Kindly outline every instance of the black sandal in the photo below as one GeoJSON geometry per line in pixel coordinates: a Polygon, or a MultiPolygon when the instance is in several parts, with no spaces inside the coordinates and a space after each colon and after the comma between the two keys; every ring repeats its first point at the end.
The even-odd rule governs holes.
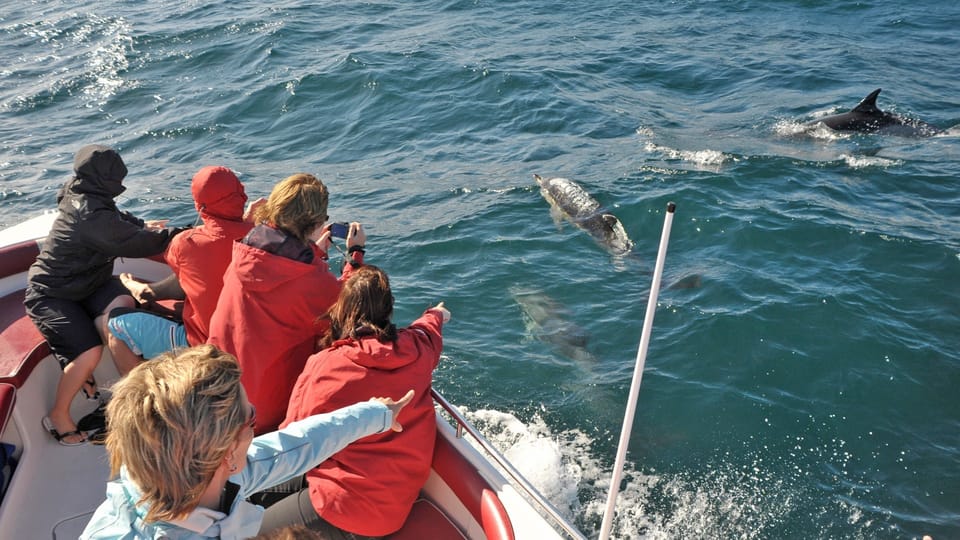
{"type": "Polygon", "coordinates": [[[60,445],[67,446],[80,446],[87,443],[87,439],[85,434],[79,430],[75,430],[63,433],[58,432],[55,428],[50,418],[46,416],[42,418],[42,427],[49,432],[60,445]],[[63,439],[74,436],[80,436],[82,440],[75,442],[67,442],[63,439]]]}
{"type": "Polygon", "coordinates": [[[101,395],[98,389],[95,379],[92,376],[82,384],[81,390],[88,401],[101,401],[101,395]],[[87,385],[93,389],[93,394],[91,395],[87,390],[87,385]]]}
{"type": "Polygon", "coordinates": [[[105,404],[101,403],[95,410],[81,418],[77,423],[77,427],[78,431],[88,432],[104,430],[106,427],[105,408],[105,404]]]}

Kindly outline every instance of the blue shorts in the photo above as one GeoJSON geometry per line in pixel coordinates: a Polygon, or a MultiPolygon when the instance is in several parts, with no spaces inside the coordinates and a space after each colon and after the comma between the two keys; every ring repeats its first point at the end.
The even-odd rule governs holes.
{"type": "Polygon", "coordinates": [[[166,352],[189,347],[186,336],[185,328],[183,324],[148,311],[125,309],[112,310],[107,325],[112,335],[126,344],[132,352],[146,359],[152,359],[166,352]]]}

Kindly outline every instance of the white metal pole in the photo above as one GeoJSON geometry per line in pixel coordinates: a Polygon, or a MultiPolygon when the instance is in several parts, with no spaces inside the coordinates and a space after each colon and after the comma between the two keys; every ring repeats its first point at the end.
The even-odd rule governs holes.
{"type": "Polygon", "coordinates": [[[644,320],[629,397],[615,461],[613,473],[605,511],[602,522],[599,540],[606,540],[609,536],[612,526],[614,511],[633,422],[647,351],[649,344],[652,327],[671,227],[676,205],[671,202],[667,204],[667,209],[644,320]]]}

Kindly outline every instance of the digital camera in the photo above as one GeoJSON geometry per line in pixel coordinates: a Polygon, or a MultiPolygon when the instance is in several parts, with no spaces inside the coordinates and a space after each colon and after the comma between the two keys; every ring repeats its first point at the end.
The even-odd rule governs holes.
{"type": "Polygon", "coordinates": [[[330,229],[331,237],[335,237],[339,238],[346,239],[349,229],[349,224],[345,222],[335,222],[330,224],[330,229]]]}

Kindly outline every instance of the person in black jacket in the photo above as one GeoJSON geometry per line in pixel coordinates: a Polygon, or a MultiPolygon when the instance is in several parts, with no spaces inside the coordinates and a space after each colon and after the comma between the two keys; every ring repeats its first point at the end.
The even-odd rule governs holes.
{"type": "Polygon", "coordinates": [[[58,193],[58,214],[35,262],[29,270],[25,302],[26,311],[63,367],[64,372],[57,389],[53,408],[43,420],[43,427],[63,445],[85,444],[86,436],[77,427],[70,415],[70,403],[82,388],[90,398],[97,393],[93,373],[103,353],[106,314],[116,307],[134,307],[134,299],[113,273],[113,264],[116,257],[144,257],[162,253],[177,230],[165,228],[166,221],[146,222],[118,209],[113,199],[127,189],[121,184],[128,170],[117,152],[107,146],[89,145],[78,150],[74,159],[74,175],[58,193]]]}

